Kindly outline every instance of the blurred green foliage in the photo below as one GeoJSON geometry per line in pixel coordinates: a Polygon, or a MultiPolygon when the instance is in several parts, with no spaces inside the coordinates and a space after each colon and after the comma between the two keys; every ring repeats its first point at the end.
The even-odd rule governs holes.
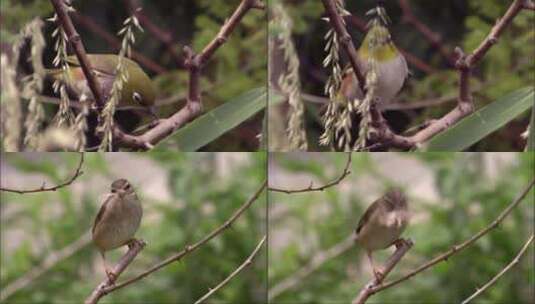
{"type": "MultiPolygon", "coordinates": [[[[533,85],[535,81],[535,16],[531,11],[523,10],[517,15],[510,26],[506,27],[498,42],[475,68],[471,86],[476,90],[474,97],[476,110],[517,89],[533,85]]],[[[410,0],[409,3],[413,13],[418,20],[427,26],[442,39],[442,44],[454,58],[453,51],[456,46],[460,46],[466,53],[472,52],[488,34],[498,18],[503,16],[507,9],[513,1],[496,0],[474,1],[455,0],[443,1],[410,0]]],[[[408,81],[398,97],[397,101],[404,104],[448,96],[458,96],[458,73],[432,44],[413,26],[403,21],[403,14],[397,1],[385,1],[385,7],[392,22],[390,30],[396,45],[415,56],[435,70],[433,73],[426,73],[409,62],[409,67],[414,75],[408,81]]],[[[293,21],[294,39],[301,66],[302,92],[324,97],[323,90],[329,71],[321,66],[326,54],[324,36],[329,28],[328,24],[320,18],[324,16],[324,9],[321,1],[295,0],[274,0],[270,2],[282,2],[293,21]]],[[[530,113],[526,113],[471,147],[469,151],[522,151],[526,142],[518,136],[526,129],[530,113]]],[[[443,116],[454,107],[455,98],[441,105],[401,111],[387,111],[385,115],[394,130],[401,132],[429,120],[443,116]]],[[[311,150],[318,151],[326,148],[317,146],[318,139],[322,131],[321,115],[325,108],[312,103],[307,103],[307,128],[311,150]]],[[[377,4],[377,0],[364,0],[360,1],[345,1],[347,10],[363,21],[368,21],[365,14],[377,4]]],[[[357,48],[365,35],[347,18],[348,29],[357,48]]]]}
{"type": "MultiPolygon", "coordinates": [[[[86,154],[82,169],[84,174],[71,185],[57,191],[23,195],[1,192],[2,221],[0,227],[2,233],[0,291],[42,263],[50,254],[71,244],[90,229],[99,207],[99,196],[109,190],[109,185],[115,178],[126,177],[131,181],[143,204],[144,218],[136,236],[149,243],[122,275],[119,281],[132,277],[202,238],[221,225],[243,204],[249,199],[265,180],[266,156],[262,153],[213,154],[209,153],[116,153],[100,154],[86,154]],[[168,199],[161,199],[162,193],[167,193],[168,199]]],[[[264,192],[231,227],[191,254],[134,284],[117,291],[103,298],[99,303],[192,303],[225,278],[248,257],[266,232],[266,196],[264,192]]],[[[81,303],[104,277],[102,261],[96,249],[89,244],[55,266],[7,299],[6,303],[81,303]]],[[[2,185],[17,175],[19,180],[28,174],[36,180],[48,178],[47,185],[60,182],[72,174],[78,163],[79,155],[70,153],[27,154],[2,154],[2,165],[11,169],[2,173],[2,185]]],[[[266,292],[267,263],[265,245],[252,264],[211,297],[211,301],[222,303],[263,303],[266,292]]],[[[116,263],[125,250],[118,249],[107,253],[109,265],[116,263]]],[[[28,182],[17,187],[26,189],[42,185],[28,182]]]]}
{"type": "MultiPolygon", "coordinates": [[[[534,177],[535,154],[531,153],[398,153],[354,153],[350,174],[339,184],[323,191],[294,194],[270,192],[269,201],[269,290],[294,275],[327,250],[341,243],[351,235],[365,209],[390,185],[395,184],[404,187],[409,197],[412,221],[403,235],[416,243],[390,274],[386,281],[398,278],[477,233],[491,223],[525,188],[534,177]]],[[[372,296],[368,303],[460,303],[510,263],[535,229],[535,192],[532,188],[526,197],[498,227],[461,252],[406,281],[372,296]]],[[[295,287],[284,291],[272,299],[272,303],[349,303],[373,276],[364,252],[354,246],[342,254],[325,262],[318,270],[299,280],[295,287]]],[[[274,187],[296,189],[308,186],[311,179],[316,187],[333,180],[341,174],[347,159],[344,153],[276,153],[272,158],[270,184],[274,187]]],[[[535,283],[534,264],[535,251],[533,244],[519,263],[477,299],[476,303],[533,303],[535,296],[533,289],[535,283]]],[[[375,263],[383,265],[393,249],[374,252],[375,263]]]]}
{"type": "MultiPolygon", "coordinates": [[[[265,87],[267,72],[266,21],[266,12],[262,10],[252,9],[245,16],[232,33],[230,38],[214,55],[204,68],[201,81],[201,89],[203,93],[203,108],[206,112],[253,89],[265,87]]],[[[195,52],[200,52],[216,35],[222,26],[239,4],[240,0],[207,0],[199,1],[187,0],[171,1],[160,0],[158,1],[141,1],[143,12],[149,20],[161,29],[171,34],[173,38],[173,47],[180,55],[184,46],[192,46],[195,52]]],[[[158,98],[162,99],[173,96],[179,101],[169,105],[159,107],[158,112],[165,117],[175,112],[182,107],[188,86],[188,70],[179,68],[174,58],[170,56],[164,44],[159,40],[145,27],[143,32],[136,32],[136,42],[132,48],[166,69],[165,73],[157,74],[144,67],[157,85],[158,98]]],[[[28,22],[37,17],[44,19],[52,16],[53,10],[49,0],[30,0],[24,1],[0,0],[2,19],[0,42],[2,52],[9,53],[18,33],[28,22]]],[[[78,13],[90,19],[110,34],[114,35],[123,27],[122,22],[130,15],[124,1],[98,1],[73,1],[73,6],[78,13]]],[[[249,151],[258,150],[258,141],[256,137],[261,131],[262,114],[258,114],[202,149],[209,151],[249,151]]],[[[78,22],[75,15],[72,15],[73,22],[83,41],[88,53],[105,53],[116,52],[110,44],[78,22]]],[[[51,67],[54,55],[52,33],[56,27],[48,21],[45,27],[46,48],[43,60],[46,67],[51,67]]],[[[176,149],[171,140],[165,146],[176,149]]]]}

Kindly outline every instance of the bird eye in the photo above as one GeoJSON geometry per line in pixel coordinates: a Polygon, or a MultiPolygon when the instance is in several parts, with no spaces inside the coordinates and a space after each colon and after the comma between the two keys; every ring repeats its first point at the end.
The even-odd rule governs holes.
{"type": "Polygon", "coordinates": [[[142,101],[142,97],[138,92],[134,92],[132,96],[134,100],[135,101],[139,103],[143,102],[142,101]]]}
{"type": "Polygon", "coordinates": [[[116,193],[116,189],[112,189],[111,191],[112,193],[116,193]]]}
{"type": "Polygon", "coordinates": [[[128,184],[125,186],[125,190],[127,190],[131,188],[130,184],[128,184]]]}

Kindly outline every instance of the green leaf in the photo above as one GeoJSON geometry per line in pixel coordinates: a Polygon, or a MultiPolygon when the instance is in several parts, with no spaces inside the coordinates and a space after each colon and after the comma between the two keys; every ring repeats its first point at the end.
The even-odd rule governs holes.
{"type": "Polygon", "coordinates": [[[535,102],[534,105],[532,107],[532,111],[529,129],[527,148],[527,151],[535,152],[535,102]]]}
{"type": "MultiPolygon", "coordinates": [[[[245,121],[258,112],[266,107],[267,97],[265,88],[258,88],[247,92],[233,100],[231,100],[203,115],[199,117],[179,130],[173,135],[165,140],[172,141],[179,146],[180,151],[195,151],[206,145],[245,121]]],[[[155,150],[167,150],[163,145],[159,145],[155,150]]]]}
{"type": "Polygon", "coordinates": [[[467,117],[449,129],[439,134],[430,140],[425,150],[432,151],[461,151],[466,149],[472,145],[503,126],[520,115],[533,106],[534,98],[534,87],[530,86],[515,91],[499,99],[467,117]]]}

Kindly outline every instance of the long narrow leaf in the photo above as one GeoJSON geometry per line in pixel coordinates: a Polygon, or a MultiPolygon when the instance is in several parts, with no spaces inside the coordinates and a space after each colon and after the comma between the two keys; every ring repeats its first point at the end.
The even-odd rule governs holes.
{"type": "Polygon", "coordinates": [[[535,152],[535,99],[532,107],[532,111],[529,129],[528,139],[527,146],[527,151],[534,152],[535,152]]]}
{"type": "MultiPolygon", "coordinates": [[[[199,117],[179,130],[173,135],[165,140],[172,141],[177,144],[180,151],[196,151],[242,123],[266,107],[267,99],[265,88],[258,88],[247,92],[233,100],[231,100],[203,115],[199,117]]],[[[164,144],[158,146],[155,150],[165,149],[164,144]]]]}
{"type": "Polygon", "coordinates": [[[449,129],[431,139],[424,149],[430,151],[461,151],[466,149],[500,128],[520,115],[533,106],[534,98],[534,87],[531,86],[520,89],[509,94],[488,105],[480,110],[467,117],[449,129]]]}

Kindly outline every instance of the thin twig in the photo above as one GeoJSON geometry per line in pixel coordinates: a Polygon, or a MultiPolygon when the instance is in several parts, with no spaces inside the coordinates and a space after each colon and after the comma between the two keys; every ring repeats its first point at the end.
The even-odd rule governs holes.
{"type": "Polygon", "coordinates": [[[44,182],[43,184],[40,188],[25,190],[19,190],[0,187],[0,191],[10,192],[15,193],[21,194],[30,193],[42,192],[51,191],[55,191],[61,188],[69,185],[74,182],[77,178],[83,174],[83,172],[81,169],[84,159],[84,152],[80,153],[80,159],[77,167],[74,173],[71,178],[64,182],[55,186],[49,187],[45,187],[45,186],[44,182]]]}
{"type": "Polygon", "coordinates": [[[370,296],[376,293],[400,283],[431,267],[439,262],[447,260],[449,257],[461,251],[498,226],[511,211],[523,200],[535,183],[535,179],[534,178],[520,194],[492,223],[464,242],[454,246],[449,250],[439,255],[427,262],[400,278],[383,284],[382,285],[371,288],[369,294],[370,296]]]}
{"type": "Polygon", "coordinates": [[[262,239],[248,258],[234,271],[231,274],[215,287],[210,289],[209,292],[195,302],[195,304],[199,304],[204,302],[207,299],[214,293],[226,284],[234,277],[246,267],[252,264],[253,258],[256,256],[260,249],[263,245],[266,239],[266,235],[262,239]]]}
{"type": "Polygon", "coordinates": [[[354,245],[354,237],[350,236],[343,241],[324,251],[322,251],[314,255],[306,265],[294,272],[291,276],[284,279],[268,290],[268,301],[271,301],[283,293],[294,288],[299,284],[302,283],[305,278],[320,268],[325,263],[351,249],[354,245]]]}
{"type": "Polygon", "coordinates": [[[0,291],[0,302],[3,302],[18,291],[27,287],[36,279],[51,269],[60,262],[68,258],[86,246],[91,242],[91,234],[88,232],[72,243],[61,249],[53,252],[48,255],[41,264],[33,268],[17,279],[10,283],[0,291]]]}
{"type": "MultiPolygon", "coordinates": [[[[75,11],[76,12],[71,13],[75,16],[74,21],[83,27],[84,27],[95,34],[101,38],[113,48],[113,49],[118,50],[121,48],[121,42],[112,34],[107,31],[103,27],[87,16],[85,16],[80,13],[75,11]]],[[[167,69],[155,62],[151,59],[136,51],[132,49],[131,54],[131,58],[138,62],[143,66],[152,71],[158,74],[162,74],[167,72],[167,69]]]]}
{"type": "Polygon", "coordinates": [[[412,25],[430,42],[433,47],[435,47],[448,63],[451,67],[455,67],[455,61],[452,57],[452,55],[444,45],[440,36],[440,35],[431,30],[428,26],[418,19],[412,12],[409,1],[405,0],[399,0],[398,2],[401,9],[403,13],[402,19],[406,22],[412,25]]]}
{"type": "Polygon", "coordinates": [[[533,233],[531,236],[514,259],[503,269],[495,276],[481,288],[477,289],[477,291],[469,297],[462,302],[462,304],[466,304],[468,303],[492,285],[502,276],[509,270],[517,264],[519,263],[520,259],[525,253],[532,242],[534,238],[534,237],[533,233]]]}
{"type": "Polygon", "coordinates": [[[373,294],[373,288],[380,285],[386,277],[413,245],[413,242],[410,240],[403,240],[402,245],[396,248],[396,250],[390,257],[385,264],[384,275],[378,279],[374,278],[367,284],[361,290],[356,298],[352,302],[352,304],[364,304],[367,299],[373,294]]]}
{"type": "Polygon", "coordinates": [[[264,181],[260,188],[255,192],[253,196],[242,205],[229,219],[198,242],[192,245],[186,245],[184,249],[160,262],[135,277],[111,286],[107,286],[101,289],[100,296],[99,298],[114,291],[140,280],[152,273],[172,263],[181,259],[188,254],[191,253],[230,227],[241,215],[248,208],[255,202],[266,187],[268,181],[264,181]]]}
{"type": "Polygon", "coordinates": [[[321,186],[313,187],[312,181],[308,187],[300,189],[294,189],[290,190],[271,187],[268,188],[269,191],[280,192],[288,194],[297,193],[308,192],[319,191],[323,191],[328,188],[334,186],[338,184],[347,176],[351,173],[350,167],[351,163],[351,157],[352,155],[350,151],[347,155],[348,155],[346,164],[343,171],[339,177],[332,181],[328,183],[321,186]]]}
{"type": "Polygon", "coordinates": [[[152,33],[154,37],[161,41],[166,47],[168,52],[175,61],[179,68],[185,68],[184,62],[184,58],[175,50],[175,46],[173,40],[173,36],[171,32],[160,28],[149,18],[140,10],[141,6],[140,2],[137,0],[125,0],[125,4],[130,12],[132,14],[136,15],[141,24],[146,28],[152,33]]]}
{"type": "Polygon", "coordinates": [[[252,9],[264,9],[264,4],[259,0],[242,0],[240,4],[231,16],[221,28],[219,32],[198,55],[189,47],[184,47],[185,59],[184,64],[189,71],[189,79],[187,104],[180,110],[170,117],[166,119],[161,119],[159,124],[154,127],[143,134],[137,136],[126,134],[117,130],[113,131],[117,140],[121,146],[142,150],[149,150],[162,140],[172,134],[187,123],[199,116],[202,112],[202,105],[200,83],[201,71],[204,66],[214,54],[228,39],[233,31],[248,11],[252,9]]]}
{"type": "Polygon", "coordinates": [[[96,304],[100,298],[107,294],[106,288],[113,285],[115,279],[119,277],[124,270],[132,263],[135,258],[143,249],[146,245],[145,241],[139,240],[135,240],[129,248],[127,252],[122,256],[120,260],[112,270],[115,275],[115,278],[108,277],[95,288],[89,297],[85,300],[85,304],[96,304]]]}

